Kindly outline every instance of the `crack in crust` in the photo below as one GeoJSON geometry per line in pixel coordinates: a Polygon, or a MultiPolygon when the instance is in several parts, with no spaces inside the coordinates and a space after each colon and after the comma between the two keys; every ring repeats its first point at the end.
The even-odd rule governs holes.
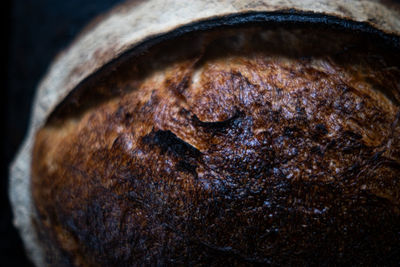
{"type": "Polygon", "coordinates": [[[400,87],[399,55],[362,35],[326,29],[288,26],[274,29],[251,27],[191,34],[153,48],[143,56],[128,62],[98,84],[82,92],[37,134],[32,163],[33,195],[40,218],[38,225],[51,254],[52,249],[59,249],[65,257],[50,263],[81,266],[116,265],[126,266],[152,264],[163,265],[280,264],[327,264],[392,263],[400,261],[400,158],[399,93],[400,87]],[[105,96],[96,102],[92,99],[98,95],[105,96]]]}

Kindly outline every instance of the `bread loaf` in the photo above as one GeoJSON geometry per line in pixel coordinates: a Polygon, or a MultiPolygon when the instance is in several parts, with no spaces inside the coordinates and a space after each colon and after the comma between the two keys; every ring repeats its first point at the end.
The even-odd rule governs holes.
{"type": "Polygon", "coordinates": [[[149,1],[139,4],[127,3],[106,16],[101,23],[84,34],[55,63],[39,89],[30,134],[13,167],[11,185],[17,225],[25,235],[26,245],[37,265],[74,266],[213,265],[334,265],[339,264],[388,265],[400,262],[400,59],[399,46],[400,17],[396,4],[385,1],[318,1],[298,3],[294,1],[202,1],[192,5],[176,1],[149,1]]]}

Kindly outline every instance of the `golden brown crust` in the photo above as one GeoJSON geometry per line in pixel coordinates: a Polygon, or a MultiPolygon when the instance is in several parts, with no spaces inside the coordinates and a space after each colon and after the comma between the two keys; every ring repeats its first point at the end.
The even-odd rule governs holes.
{"type": "Polygon", "coordinates": [[[261,263],[284,264],[325,263],[368,263],[397,262],[400,248],[400,153],[399,96],[400,84],[399,55],[366,36],[322,28],[294,27],[265,28],[253,27],[191,34],[153,48],[140,57],[126,63],[88,89],[71,98],[62,111],[37,133],[34,149],[32,168],[33,195],[40,218],[39,227],[51,246],[56,247],[70,260],[63,263],[81,266],[101,265],[186,264],[239,264],[261,263]]]}

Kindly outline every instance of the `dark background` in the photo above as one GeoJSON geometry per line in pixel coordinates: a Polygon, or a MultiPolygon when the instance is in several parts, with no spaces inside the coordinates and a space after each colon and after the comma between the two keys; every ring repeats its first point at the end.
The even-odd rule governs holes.
{"type": "Polygon", "coordinates": [[[25,255],[21,240],[12,224],[12,216],[8,199],[8,167],[23,139],[26,133],[31,109],[32,99],[37,85],[46,72],[49,65],[54,57],[71,42],[87,23],[98,15],[108,10],[113,6],[124,0],[70,0],[66,1],[50,0],[23,0],[7,1],[3,0],[1,9],[2,29],[1,33],[2,37],[1,62],[1,111],[3,130],[1,131],[4,135],[1,139],[1,148],[0,205],[0,266],[32,266],[25,255]]]}

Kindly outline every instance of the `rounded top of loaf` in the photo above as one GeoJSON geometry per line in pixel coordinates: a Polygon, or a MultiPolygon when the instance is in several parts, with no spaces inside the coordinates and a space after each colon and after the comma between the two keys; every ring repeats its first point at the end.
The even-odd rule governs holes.
{"type": "Polygon", "coordinates": [[[40,127],[57,105],[73,90],[90,76],[122,56],[142,50],[163,39],[173,38],[187,32],[255,21],[266,22],[281,22],[318,23],[345,27],[359,31],[374,32],[382,35],[387,34],[388,38],[393,37],[393,43],[397,40],[394,36],[400,36],[400,5],[386,1],[373,1],[365,0],[351,1],[341,0],[297,1],[293,0],[277,1],[234,1],[230,0],[218,1],[207,0],[188,3],[174,0],[164,1],[150,0],[152,1],[130,1],[114,9],[77,38],[72,45],[57,57],[39,86],[35,101],[31,125],[35,128],[40,127]]]}

